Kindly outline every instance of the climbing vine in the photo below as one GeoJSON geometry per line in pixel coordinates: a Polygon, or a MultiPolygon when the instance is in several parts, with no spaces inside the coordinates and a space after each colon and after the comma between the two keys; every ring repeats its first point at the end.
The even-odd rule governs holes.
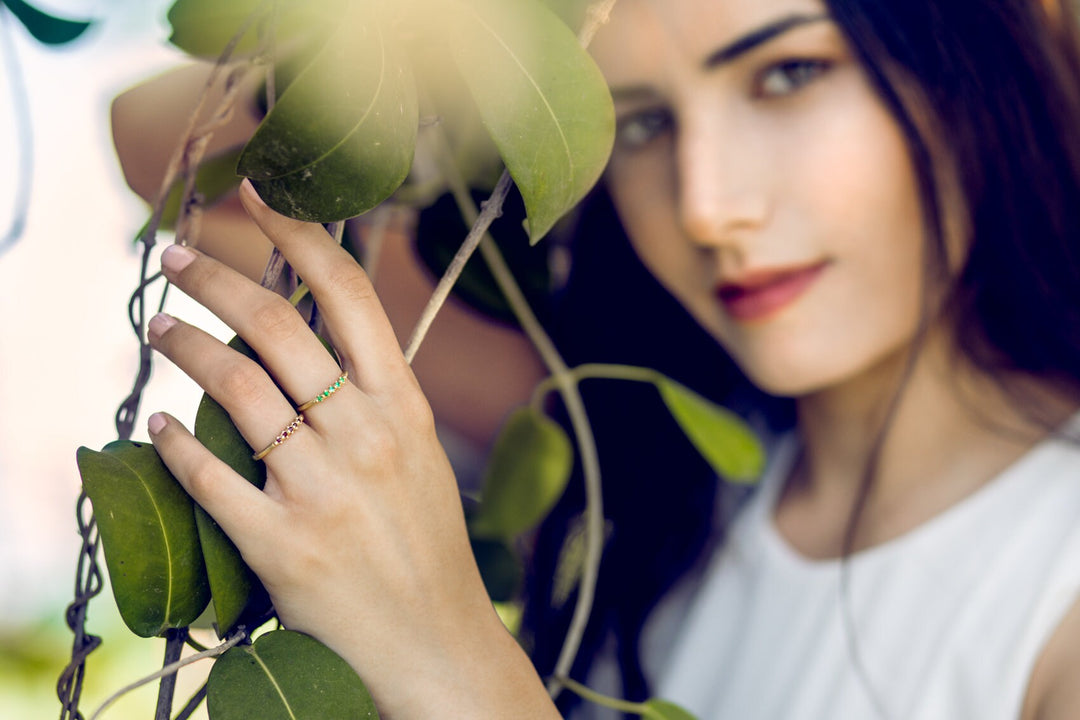
{"type": "MultiPolygon", "coordinates": [[[[479,248],[499,294],[552,372],[529,405],[512,414],[492,451],[481,495],[466,511],[474,551],[493,602],[514,602],[518,591],[515,540],[535,527],[558,500],[571,476],[575,447],[584,469],[587,505],[584,551],[567,554],[573,566],[563,571],[579,589],[574,617],[549,686],[554,694],[565,687],[591,700],[660,720],[689,718],[685,711],[659,700],[636,706],[599,695],[567,679],[592,603],[603,539],[600,474],[589,422],[577,385],[587,377],[651,383],[702,455],[727,479],[749,482],[760,470],[762,455],[755,438],[732,415],[654,370],[616,366],[567,367],[530,307],[517,274],[487,232],[515,185],[528,217],[518,242],[535,245],[590,191],[606,164],[614,136],[613,111],[605,82],[585,49],[615,0],[586,3],[573,0],[238,0],[177,0],[169,11],[171,42],[187,53],[216,62],[208,87],[224,77],[226,91],[215,109],[197,107],[166,172],[149,220],[139,233],[143,254],[140,279],[128,309],[142,361],[134,387],[116,414],[117,440],[98,450],[79,448],[78,463],[84,490],[78,512],[82,538],[79,590],[69,613],[77,648],[60,687],[64,718],[80,718],[79,694],[86,656],[99,642],[84,632],[85,606],[102,584],[97,545],[102,544],[116,603],[127,627],[141,637],[166,637],[165,667],[139,682],[160,681],[156,720],[172,718],[175,672],[194,660],[216,657],[206,686],[187,702],[176,718],[188,718],[205,697],[212,720],[290,717],[295,707],[312,717],[378,717],[362,681],[342,659],[310,636],[271,627],[275,617],[269,597],[227,536],[184,492],[149,444],[130,440],[153,357],[145,338],[151,289],[159,287],[156,308],[164,308],[168,285],[148,268],[159,228],[172,227],[178,244],[196,243],[201,209],[233,189],[246,176],[272,208],[293,217],[324,224],[340,239],[344,222],[389,202],[424,205],[448,191],[471,229],[459,245],[404,353],[410,361],[474,251],[479,248]],[[264,73],[266,117],[239,155],[204,159],[212,133],[227,122],[251,73],[264,73]],[[221,645],[180,660],[190,627],[209,607],[221,645]],[[560,394],[574,439],[545,414],[545,395],[560,394]],[[476,188],[492,188],[480,209],[471,195],[476,188]]],[[[216,401],[205,395],[198,408],[194,435],[240,475],[261,488],[266,471],[216,401]]],[[[299,307],[307,291],[275,254],[264,276],[264,285],[285,291],[299,307]]],[[[304,309],[314,330],[319,331],[318,308],[309,302],[304,309]]],[[[238,337],[230,346],[259,360],[238,337]]]]}

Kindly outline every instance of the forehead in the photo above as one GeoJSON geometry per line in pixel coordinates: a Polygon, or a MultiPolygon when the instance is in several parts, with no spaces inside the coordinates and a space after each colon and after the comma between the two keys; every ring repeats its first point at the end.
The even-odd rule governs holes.
{"type": "Polygon", "coordinates": [[[610,21],[598,33],[591,47],[593,55],[611,82],[618,82],[622,75],[638,75],[642,70],[655,69],[659,65],[682,61],[696,64],[720,47],[769,23],[794,15],[815,15],[828,11],[823,0],[619,0],[612,12],[610,21]]]}

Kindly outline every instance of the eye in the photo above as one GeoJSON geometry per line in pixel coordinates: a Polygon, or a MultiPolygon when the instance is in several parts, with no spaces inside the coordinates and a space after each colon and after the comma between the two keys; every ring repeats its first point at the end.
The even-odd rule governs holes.
{"type": "Polygon", "coordinates": [[[650,108],[629,113],[618,119],[616,134],[616,140],[623,147],[629,149],[637,149],[643,147],[653,140],[671,130],[675,123],[670,111],[663,108],[650,108]]]}
{"type": "Polygon", "coordinates": [[[787,96],[793,94],[825,73],[831,68],[831,63],[821,60],[803,60],[787,60],[771,66],[764,70],[757,78],[755,84],[755,95],[764,98],[774,98],[787,96]]]}

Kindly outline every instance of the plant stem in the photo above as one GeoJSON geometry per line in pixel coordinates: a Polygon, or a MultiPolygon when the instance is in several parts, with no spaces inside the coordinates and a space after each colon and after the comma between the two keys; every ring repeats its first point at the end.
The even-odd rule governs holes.
{"type": "Polygon", "coordinates": [[[469,201],[465,205],[458,190],[454,189],[454,196],[463,214],[466,208],[471,208],[471,217],[466,216],[466,221],[471,224],[471,230],[451,261],[432,294],[411,336],[404,353],[406,361],[411,363],[431,326],[438,312],[445,303],[469,260],[483,239],[493,221],[501,215],[503,204],[513,183],[508,170],[504,171],[490,197],[484,204],[483,211],[478,214],[467,191],[463,195],[469,201]]]}
{"type": "MultiPolygon", "coordinates": [[[[170,673],[161,676],[155,720],[170,720],[172,712],[172,703],[175,690],[176,678],[175,673],[170,673]]],[[[166,633],[166,646],[163,666],[168,667],[179,661],[189,630],[185,627],[169,629],[166,633]]]]}
{"type": "MultiPolygon", "coordinates": [[[[581,365],[569,370],[568,375],[578,383],[587,379],[607,379],[631,381],[647,383],[655,383],[663,379],[663,375],[653,369],[633,366],[614,364],[594,364],[581,365]]],[[[534,409],[541,410],[543,401],[547,394],[556,388],[556,383],[554,377],[549,377],[539,383],[534,390],[530,403],[534,409]]]]}
{"type": "Polygon", "coordinates": [[[219,656],[242,641],[247,637],[245,633],[239,632],[220,645],[171,663],[166,665],[156,672],[138,680],[124,687],[105,700],[93,714],[89,720],[97,720],[105,710],[121,697],[142,686],[154,680],[167,675],[174,676],[181,668],[207,658],[219,656]]]}
{"type": "MultiPolygon", "coordinates": [[[[505,170],[481,214],[477,212],[467,188],[452,162],[443,156],[440,163],[459,209],[473,228],[441,280],[436,292],[447,286],[441,298],[430,300],[407,347],[406,359],[411,361],[430,325],[472,253],[471,243],[476,242],[500,289],[526,334],[535,346],[558,388],[571,423],[581,455],[586,501],[586,550],[578,596],[570,624],[554,670],[556,676],[567,676],[578,651],[593,605],[603,545],[603,505],[600,468],[593,433],[577,385],[564,361],[533,312],[497,247],[486,233],[492,221],[500,214],[510,183],[509,172],[505,170]]],[[[586,21],[579,35],[579,43],[586,48],[600,26],[607,22],[616,0],[599,0],[588,7],[586,21]]],[[[557,680],[548,682],[548,691],[553,697],[562,689],[557,680]]]]}
{"type": "MultiPolygon", "coordinates": [[[[561,395],[575,435],[581,456],[586,496],[586,550],[578,598],[569,628],[555,668],[555,675],[567,675],[577,653],[593,604],[603,543],[603,515],[600,468],[591,426],[575,380],[565,362],[535,315],[497,247],[485,231],[481,236],[479,250],[515,316],[551,373],[550,381],[555,383],[561,395]]],[[[445,151],[437,152],[440,164],[459,209],[466,221],[477,227],[482,213],[478,213],[462,177],[445,151]]],[[[483,210],[491,213],[497,201],[500,212],[502,200],[496,192],[483,210]]],[[[559,691],[558,685],[549,684],[548,689],[552,696],[559,691]]],[[[445,150],[444,143],[435,143],[439,149],[445,150]]]]}
{"type": "Polygon", "coordinates": [[[607,696],[597,692],[565,676],[555,676],[553,681],[575,693],[587,701],[625,713],[631,713],[646,716],[649,712],[649,708],[641,703],[636,703],[607,696]]]}
{"type": "MultiPolygon", "coordinates": [[[[555,666],[555,675],[568,675],[578,651],[593,605],[603,545],[603,504],[601,488],[601,472],[592,429],[578,388],[563,359],[533,313],[494,242],[486,237],[480,246],[480,251],[519,322],[552,373],[567,412],[579,447],[584,480],[586,508],[586,549],[578,597],[564,643],[555,666]]],[[[559,691],[558,684],[549,683],[548,690],[553,697],[559,691]]]]}

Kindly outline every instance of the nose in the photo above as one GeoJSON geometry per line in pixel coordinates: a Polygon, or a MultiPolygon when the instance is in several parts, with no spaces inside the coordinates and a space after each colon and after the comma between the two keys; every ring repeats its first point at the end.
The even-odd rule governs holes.
{"type": "Polygon", "coordinates": [[[689,239],[703,246],[736,250],[766,223],[769,210],[765,181],[767,176],[762,155],[756,151],[749,136],[726,123],[722,126],[714,117],[685,122],[680,133],[677,161],[680,222],[689,239]]]}

